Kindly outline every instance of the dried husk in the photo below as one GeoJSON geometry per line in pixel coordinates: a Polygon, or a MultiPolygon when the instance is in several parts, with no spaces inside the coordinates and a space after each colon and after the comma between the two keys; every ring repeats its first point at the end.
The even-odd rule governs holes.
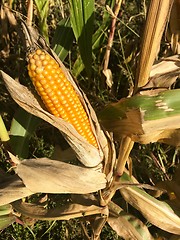
{"type": "Polygon", "coordinates": [[[97,169],[88,168],[77,166],[59,161],[54,160],[46,158],[32,159],[22,160],[17,166],[15,170],[18,176],[20,177],[27,188],[36,193],[57,193],[55,194],[68,193],[85,194],[95,192],[106,187],[106,181],[105,174],[97,171],[97,169]]]}

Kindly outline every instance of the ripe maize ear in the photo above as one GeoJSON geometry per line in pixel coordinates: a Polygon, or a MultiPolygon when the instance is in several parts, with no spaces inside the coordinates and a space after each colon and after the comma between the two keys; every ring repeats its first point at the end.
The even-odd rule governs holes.
{"type": "Polygon", "coordinates": [[[94,135],[92,131],[90,123],[87,115],[79,98],[72,85],[66,77],[58,63],[46,52],[38,48],[34,53],[30,53],[28,57],[28,72],[31,79],[37,91],[45,105],[48,111],[55,116],[59,117],[72,124],[78,133],[82,136],[91,144],[97,148],[97,143],[94,135]]]}

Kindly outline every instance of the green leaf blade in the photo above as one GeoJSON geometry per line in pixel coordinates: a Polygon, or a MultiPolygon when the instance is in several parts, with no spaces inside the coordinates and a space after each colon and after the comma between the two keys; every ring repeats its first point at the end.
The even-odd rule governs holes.
{"type": "Polygon", "coordinates": [[[37,126],[41,120],[38,118],[30,114],[23,110],[24,109],[19,108],[17,112],[16,112],[12,121],[10,132],[10,143],[13,150],[13,153],[17,155],[21,158],[27,158],[29,151],[29,141],[31,136],[35,130],[37,126]]]}
{"type": "Polygon", "coordinates": [[[88,77],[92,76],[91,75],[92,67],[92,38],[94,27],[93,28],[94,22],[94,0],[83,0],[85,1],[77,0],[78,1],[69,0],[70,4],[70,15],[71,25],[77,42],[79,47],[81,57],[87,73],[88,77]]]}
{"type": "Polygon", "coordinates": [[[69,51],[72,45],[74,39],[74,35],[72,29],[70,25],[70,19],[68,18],[60,21],[57,27],[53,38],[52,44],[53,50],[56,52],[57,56],[62,60],[60,61],[64,61],[64,60],[68,54],[69,51]]]}

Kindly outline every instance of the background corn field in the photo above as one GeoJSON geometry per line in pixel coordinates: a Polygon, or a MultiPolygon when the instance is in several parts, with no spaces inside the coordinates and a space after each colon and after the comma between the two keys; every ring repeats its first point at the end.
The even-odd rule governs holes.
{"type": "MultiPolygon", "coordinates": [[[[2,75],[0,79],[0,130],[1,134],[0,159],[0,198],[7,203],[7,208],[0,207],[0,239],[107,239],[172,239],[179,239],[180,231],[178,226],[180,205],[179,200],[179,149],[180,144],[179,133],[180,108],[179,103],[179,77],[180,70],[179,57],[180,51],[179,42],[180,26],[179,17],[180,1],[168,1],[167,7],[163,5],[163,1],[137,0],[101,0],[97,1],[89,0],[61,0],[55,1],[51,0],[15,1],[1,1],[0,55],[0,68],[2,75]],[[106,134],[111,150],[108,156],[112,154],[112,159],[107,161],[107,166],[103,163],[103,171],[106,175],[108,186],[104,186],[104,178],[101,174],[101,161],[96,159],[90,164],[91,155],[79,162],[67,142],[65,131],[66,125],[61,129],[62,135],[53,118],[48,121],[39,114],[31,115],[34,106],[30,101],[31,97],[25,96],[25,100],[30,107],[19,104],[16,98],[18,83],[30,90],[39,102],[39,98],[35,92],[34,87],[28,75],[27,64],[27,54],[29,50],[26,41],[28,36],[34,38],[33,31],[24,35],[21,26],[37,29],[45,42],[56,54],[70,72],[78,87],[77,91],[90,109],[90,102],[104,131],[113,132],[113,136],[106,134]],[[32,175],[30,171],[34,166],[33,161],[43,158],[46,165],[50,159],[63,160],[64,165],[58,165],[61,169],[65,166],[70,182],[67,188],[58,194],[58,188],[51,191],[38,191],[38,177],[45,181],[48,175],[32,175]],[[5,192],[12,191],[9,187],[16,178],[8,185],[8,176],[14,176],[13,168],[17,166],[18,175],[28,187],[28,193],[21,197],[12,200],[12,206],[15,212],[12,212],[11,201],[5,201],[5,192]],[[60,209],[70,203],[76,208],[63,215],[56,213],[39,218],[35,215],[34,208],[28,212],[26,207],[22,210],[16,199],[22,199],[28,203],[37,204],[46,209],[60,209]],[[73,178],[74,171],[73,166],[88,167],[76,169],[77,173],[87,175],[93,183],[82,183],[73,178]],[[91,214],[90,205],[88,209],[85,202],[95,204],[96,215],[91,214]],[[92,178],[91,167],[100,166],[96,171],[97,175],[92,178]],[[155,70],[159,61],[164,64],[160,73],[155,70]],[[158,105],[163,97],[169,105],[158,105]],[[27,178],[35,181],[34,186],[28,185],[27,178]],[[153,21],[157,9],[157,26],[153,21]],[[92,191],[86,193],[85,186],[91,187],[92,191]],[[22,159],[31,159],[32,165],[28,166],[28,161],[22,159]],[[77,209],[85,214],[74,213],[77,209]],[[101,206],[109,206],[105,209],[99,207],[99,201],[101,206]],[[147,15],[151,3],[151,14],[147,15]],[[158,17],[165,20],[158,23],[158,17]],[[82,209],[73,203],[86,207],[82,209]],[[14,86],[9,76],[15,80],[14,86]],[[127,122],[123,123],[125,114],[127,122]],[[164,116],[164,108],[168,114],[164,116]],[[18,162],[24,160],[24,165],[18,162]],[[23,166],[28,167],[24,172],[23,166]],[[84,97],[83,91],[86,95],[88,100],[84,97]],[[174,69],[170,67],[172,62],[174,69]]],[[[99,142],[104,141],[104,135],[97,138],[99,142]]],[[[89,118],[96,119],[90,110],[89,118]]],[[[58,184],[63,180],[63,176],[59,175],[58,184]]],[[[93,156],[95,151],[88,146],[93,156]]],[[[19,97],[23,96],[23,92],[19,91],[19,97]]]]}

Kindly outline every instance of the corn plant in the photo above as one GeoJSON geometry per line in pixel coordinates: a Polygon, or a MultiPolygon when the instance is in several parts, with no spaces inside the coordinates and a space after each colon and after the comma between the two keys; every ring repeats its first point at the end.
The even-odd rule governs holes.
{"type": "MultiPolygon", "coordinates": [[[[116,28],[118,22],[122,24],[120,13],[123,4],[129,4],[120,0],[106,0],[105,5],[101,4],[102,13],[100,26],[95,28],[96,6],[94,0],[77,1],[69,0],[63,10],[58,8],[62,18],[55,29],[54,38],[50,39],[48,33],[48,12],[53,1],[35,1],[33,6],[32,1],[28,2],[27,19],[20,14],[13,15],[13,5],[2,4],[2,16],[13,26],[23,42],[27,60],[26,85],[14,80],[10,75],[1,70],[1,77],[8,92],[18,106],[17,111],[12,120],[9,133],[1,117],[0,120],[0,137],[11,165],[10,169],[14,174],[2,172],[0,179],[0,229],[4,229],[15,221],[20,224],[27,223],[24,218],[47,221],[66,220],[80,218],[84,221],[83,225],[84,239],[100,239],[103,230],[106,223],[123,239],[155,239],[148,226],[143,219],[127,211],[122,204],[125,202],[141,213],[148,223],[153,225],[172,235],[174,240],[180,233],[180,219],[178,215],[179,197],[177,174],[173,185],[171,181],[167,181],[168,187],[161,183],[161,187],[139,182],[133,175],[130,155],[136,142],[140,146],[154,142],[160,142],[177,147],[180,145],[179,132],[180,127],[179,120],[180,115],[179,92],[174,86],[179,75],[179,57],[176,55],[179,43],[176,37],[176,48],[171,42],[171,55],[156,62],[162,37],[170,18],[171,11],[179,1],[150,0],[142,38],[139,53],[133,53],[135,60],[125,59],[125,67],[121,70],[128,72],[129,79],[126,97],[102,107],[100,111],[93,108],[85,93],[80,86],[83,77],[90,86],[97,77],[102,79],[102,88],[111,95],[115,84],[111,67],[111,60],[112,48],[116,34],[120,37],[119,45],[123,49],[121,34],[116,28]],[[68,157],[64,151],[54,153],[55,157],[28,158],[30,139],[42,121],[47,123],[60,132],[68,144],[68,157]],[[59,197],[64,194],[69,195],[69,201],[61,205],[57,200],[55,208],[44,205],[50,194],[59,197]],[[104,61],[101,67],[101,73],[97,76],[94,65],[103,43],[107,43],[104,53],[104,61]],[[75,55],[75,60],[69,70],[62,62],[73,52],[74,48],[78,49],[75,55]],[[173,201],[163,201],[154,195],[159,192],[173,194],[173,201]],[[136,71],[131,71],[128,65],[128,60],[136,64],[136,71]],[[46,194],[46,201],[41,197],[41,203],[37,200],[41,194],[46,194]],[[86,222],[90,223],[91,232],[85,226],[86,222]],[[122,201],[115,199],[120,192],[122,201]],[[39,28],[33,24],[33,18],[37,21],[39,28]],[[69,16],[64,16],[64,12],[68,12],[69,16]],[[78,84],[74,77],[80,79],[78,84]]],[[[4,35],[8,38],[8,32],[4,30],[4,35]]],[[[126,53],[122,50],[124,58],[126,53]]]]}

